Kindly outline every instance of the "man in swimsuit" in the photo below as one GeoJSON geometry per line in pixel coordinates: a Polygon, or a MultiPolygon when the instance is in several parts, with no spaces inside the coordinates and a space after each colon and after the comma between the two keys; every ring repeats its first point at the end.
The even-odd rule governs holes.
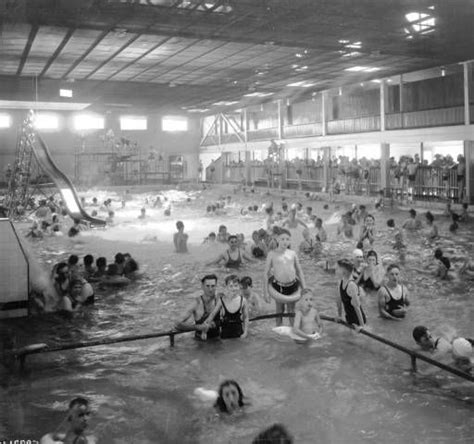
{"type": "Polygon", "coordinates": [[[72,400],[69,405],[69,409],[66,417],[55,432],[48,434],[42,438],[41,442],[57,442],[59,441],[65,444],[91,444],[96,443],[96,439],[94,436],[86,435],[85,431],[88,426],[91,413],[88,400],[81,397],[79,397],[72,400]]]}
{"type": "Polygon", "coordinates": [[[216,298],[217,276],[213,274],[210,274],[203,277],[201,281],[202,294],[196,297],[191,305],[187,310],[185,315],[182,320],[175,325],[175,330],[188,331],[196,330],[196,339],[202,339],[219,337],[219,326],[214,321],[209,329],[203,325],[204,321],[214,309],[216,304],[216,298]],[[205,333],[207,329],[207,335],[205,333]]]}
{"type": "Polygon", "coordinates": [[[225,261],[225,267],[235,269],[239,268],[242,263],[244,259],[250,262],[255,262],[252,258],[246,255],[246,253],[239,248],[239,243],[238,239],[236,235],[230,235],[228,239],[229,248],[227,249],[214,260],[206,265],[209,266],[225,261]]]}

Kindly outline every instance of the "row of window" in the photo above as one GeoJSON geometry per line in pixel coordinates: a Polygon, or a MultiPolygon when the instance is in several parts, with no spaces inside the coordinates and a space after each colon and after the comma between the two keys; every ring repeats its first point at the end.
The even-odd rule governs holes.
{"type": "MultiPolygon", "coordinates": [[[[73,128],[78,131],[91,130],[100,130],[105,128],[105,117],[95,114],[78,114],[72,117],[73,128]]],[[[51,113],[35,113],[34,124],[35,128],[41,130],[60,130],[61,116],[51,113]]],[[[120,116],[120,129],[124,131],[143,131],[148,129],[148,120],[146,116],[120,116]]],[[[174,116],[165,116],[161,118],[161,124],[162,130],[167,132],[188,131],[188,120],[186,117],[174,116]]],[[[0,113],[0,129],[10,128],[12,125],[12,115],[5,113],[0,113]]]]}

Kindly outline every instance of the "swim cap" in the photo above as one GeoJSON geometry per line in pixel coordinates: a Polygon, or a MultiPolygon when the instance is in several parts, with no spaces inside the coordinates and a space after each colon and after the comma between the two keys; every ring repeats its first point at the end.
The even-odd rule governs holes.
{"type": "Polygon", "coordinates": [[[464,338],[458,338],[453,341],[452,345],[453,355],[456,357],[461,357],[470,358],[471,355],[473,350],[470,342],[464,338]]]}

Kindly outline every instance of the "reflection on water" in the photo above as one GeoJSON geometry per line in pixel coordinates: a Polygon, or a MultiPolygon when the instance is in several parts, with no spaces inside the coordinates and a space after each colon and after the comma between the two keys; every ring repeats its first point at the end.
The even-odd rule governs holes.
{"type": "MultiPolygon", "coordinates": [[[[327,335],[312,348],[303,347],[272,333],[273,321],[252,322],[249,339],[205,344],[195,342],[190,335],[176,336],[176,347],[170,349],[168,339],[153,339],[28,357],[28,375],[2,373],[0,404],[0,437],[37,437],[57,427],[71,398],[79,394],[90,398],[95,412],[91,428],[103,443],[247,443],[263,428],[274,422],[284,422],[300,443],[402,443],[470,443],[474,432],[472,416],[474,387],[442,372],[428,378],[408,374],[409,360],[405,355],[333,324],[325,324],[327,335]],[[216,389],[220,381],[229,378],[237,379],[252,402],[243,414],[228,418],[218,418],[212,409],[193,395],[195,387],[216,389]]],[[[38,243],[31,253],[42,264],[48,267],[72,253],[113,256],[117,251],[128,251],[139,260],[147,276],[125,289],[100,293],[96,305],[71,319],[52,314],[28,321],[11,321],[3,323],[14,328],[23,344],[39,342],[58,344],[167,330],[182,312],[198,289],[206,261],[218,255],[216,249],[200,246],[203,238],[224,222],[231,232],[243,232],[249,240],[251,232],[262,225],[263,215],[242,217],[239,206],[270,201],[267,196],[236,197],[226,216],[204,217],[206,203],[217,197],[216,192],[194,193],[189,203],[185,193],[173,192],[172,217],[165,217],[159,209],[147,209],[148,219],[139,223],[137,218],[146,196],[138,195],[122,211],[116,203],[116,226],[84,235],[80,243],[58,238],[38,243]],[[173,254],[171,239],[177,219],[183,220],[190,237],[190,255],[173,254]]],[[[365,303],[373,332],[411,347],[411,330],[414,325],[425,324],[438,331],[450,327],[472,336],[473,303],[471,287],[462,281],[438,282],[412,268],[422,269],[432,249],[415,238],[410,244],[404,278],[411,295],[412,305],[408,318],[399,324],[378,319],[374,295],[367,295],[365,303]]],[[[320,313],[335,314],[335,277],[316,265],[315,259],[303,258],[301,262],[308,283],[316,292],[320,313]]],[[[470,253],[473,236],[466,228],[455,242],[440,241],[455,263],[470,253]]],[[[264,263],[260,262],[241,270],[253,278],[255,291],[261,294],[264,263]]],[[[353,243],[333,242],[322,257],[334,259],[352,251],[353,243]]],[[[325,211],[320,203],[311,202],[315,213],[327,220],[340,210],[333,207],[325,211]]],[[[388,260],[395,255],[380,237],[375,243],[378,254],[388,260]]],[[[376,213],[377,227],[383,231],[388,214],[376,213]]],[[[327,225],[328,235],[335,240],[335,225],[327,225]]],[[[222,285],[227,270],[215,269],[222,285]]],[[[391,215],[400,224],[403,213],[391,215]]],[[[446,232],[447,221],[439,224],[442,232],[446,232]]],[[[100,200],[106,194],[96,193],[100,200]]]]}

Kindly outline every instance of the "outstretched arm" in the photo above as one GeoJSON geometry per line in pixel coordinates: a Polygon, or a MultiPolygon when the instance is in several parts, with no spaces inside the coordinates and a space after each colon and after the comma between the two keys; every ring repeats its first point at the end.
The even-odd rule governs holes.
{"type": "Polygon", "coordinates": [[[212,265],[219,264],[221,261],[226,259],[224,253],[221,253],[216,259],[210,262],[206,263],[206,266],[210,266],[212,265]]]}
{"type": "Polygon", "coordinates": [[[268,291],[268,287],[269,283],[268,281],[270,276],[270,272],[272,265],[272,256],[273,256],[272,252],[270,252],[267,257],[264,273],[263,280],[263,294],[265,302],[269,303],[270,299],[268,291]]]}
{"type": "Polygon", "coordinates": [[[206,332],[211,326],[211,324],[217,314],[218,314],[222,307],[222,303],[220,298],[219,298],[217,303],[212,311],[203,323],[203,327],[204,325],[206,332]]]}
{"type": "Polygon", "coordinates": [[[176,330],[189,331],[194,330],[198,330],[202,329],[202,325],[196,325],[194,321],[195,321],[194,315],[196,311],[198,303],[196,299],[191,306],[187,309],[185,314],[182,319],[175,324],[174,327],[176,330]]]}
{"type": "Polygon", "coordinates": [[[249,320],[249,316],[248,305],[247,301],[243,298],[242,311],[243,331],[243,335],[242,333],[241,338],[245,338],[248,334],[249,320]]]}

